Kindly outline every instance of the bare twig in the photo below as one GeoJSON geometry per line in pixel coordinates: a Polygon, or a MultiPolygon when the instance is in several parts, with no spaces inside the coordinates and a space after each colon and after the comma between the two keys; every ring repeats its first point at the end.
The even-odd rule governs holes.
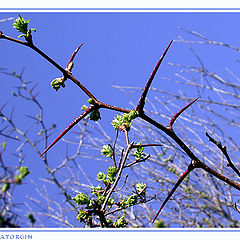
{"type": "Polygon", "coordinates": [[[228,162],[228,166],[232,168],[235,173],[240,177],[240,173],[239,171],[233,163],[230,158],[228,154],[226,146],[222,146],[221,142],[217,141],[210,136],[206,131],[205,133],[209,140],[210,141],[216,145],[221,151],[226,158],[228,162]]]}

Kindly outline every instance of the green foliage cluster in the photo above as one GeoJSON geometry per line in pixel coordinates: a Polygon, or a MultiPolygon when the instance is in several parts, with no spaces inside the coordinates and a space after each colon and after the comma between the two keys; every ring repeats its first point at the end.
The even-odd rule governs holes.
{"type": "Polygon", "coordinates": [[[97,176],[98,181],[100,181],[104,183],[105,185],[112,184],[114,183],[116,174],[117,174],[117,170],[115,166],[110,166],[107,171],[107,174],[105,174],[101,172],[98,173],[97,176]]]}
{"type": "MultiPolygon", "coordinates": [[[[91,187],[91,195],[89,196],[81,192],[76,195],[76,196],[72,198],[78,206],[82,206],[85,205],[84,208],[86,210],[79,210],[79,212],[77,216],[77,219],[82,222],[88,223],[92,217],[91,214],[95,211],[99,211],[101,204],[105,201],[106,197],[104,189],[102,186],[98,185],[99,186],[91,187]]],[[[101,182],[106,186],[106,185],[111,184],[115,181],[115,178],[117,171],[115,166],[110,166],[107,170],[107,174],[100,172],[97,175],[97,180],[101,182]]],[[[107,208],[111,208],[115,201],[114,199],[110,197],[107,202],[107,208]]]]}
{"type": "Polygon", "coordinates": [[[19,170],[20,174],[15,176],[15,179],[16,183],[20,185],[22,182],[23,178],[25,178],[29,173],[30,175],[29,169],[28,171],[28,167],[23,166],[19,168],[19,170]]]}
{"type": "MultiPolygon", "coordinates": [[[[89,225],[93,215],[99,212],[100,209],[106,198],[106,188],[109,189],[116,179],[117,170],[115,166],[111,166],[107,169],[107,173],[99,172],[97,175],[97,180],[103,184],[105,188],[99,185],[95,186],[96,187],[91,187],[91,193],[89,197],[83,192],[78,193],[75,197],[72,198],[79,207],[84,205],[84,209],[80,209],[78,213],[77,218],[80,222],[84,222],[85,224],[89,225]]],[[[110,209],[115,205],[121,209],[125,209],[132,206],[137,204],[143,200],[146,196],[146,189],[147,187],[145,183],[138,183],[135,187],[136,191],[134,194],[130,195],[127,199],[124,197],[119,201],[112,197],[109,198],[106,205],[110,209]]],[[[114,222],[109,218],[107,216],[106,220],[111,227],[125,227],[128,223],[126,220],[126,215],[124,212],[123,215],[114,222]]]]}
{"type": "Polygon", "coordinates": [[[57,92],[60,88],[61,87],[65,88],[63,87],[65,87],[65,83],[63,82],[65,82],[63,78],[57,78],[55,79],[51,82],[51,84],[52,88],[56,90],[57,92]]]}
{"type": "Polygon", "coordinates": [[[111,147],[108,145],[103,145],[102,149],[101,150],[102,155],[105,155],[107,157],[112,157],[113,156],[113,152],[111,147]]]}
{"type": "Polygon", "coordinates": [[[139,202],[141,202],[141,200],[145,199],[146,195],[146,191],[147,185],[144,183],[139,183],[135,185],[136,191],[136,192],[128,197],[127,199],[125,198],[124,197],[118,205],[125,209],[126,208],[130,207],[137,204],[139,202]]]}
{"type": "Polygon", "coordinates": [[[156,220],[155,223],[155,228],[165,228],[168,226],[165,225],[163,220],[156,220]]]}
{"type": "MultiPolygon", "coordinates": [[[[144,148],[143,146],[138,146],[140,147],[137,147],[133,155],[135,156],[136,161],[137,161],[141,160],[143,156],[143,152],[144,148]]],[[[142,145],[142,143],[138,143],[135,145],[142,145]]]]}
{"type": "Polygon", "coordinates": [[[22,34],[18,36],[18,38],[23,37],[25,37],[26,41],[27,40],[31,39],[31,33],[32,31],[36,32],[36,29],[32,28],[28,30],[28,24],[30,21],[31,20],[26,20],[18,14],[19,17],[14,21],[13,26],[15,28],[20,32],[22,33],[22,34]]]}
{"type": "Polygon", "coordinates": [[[139,116],[137,115],[139,115],[137,111],[133,109],[134,110],[132,110],[128,113],[120,114],[122,115],[117,115],[112,122],[112,124],[115,130],[119,129],[122,130],[127,129],[125,130],[130,130],[130,127],[132,123],[132,119],[133,120],[139,116]]]}
{"type": "MultiPolygon", "coordinates": [[[[22,183],[22,181],[29,173],[30,175],[30,170],[29,172],[28,167],[23,166],[19,168],[19,174],[14,176],[14,180],[13,183],[15,183],[19,185],[23,184],[22,183]]],[[[5,182],[2,186],[1,190],[2,192],[6,192],[8,191],[10,187],[10,183],[12,182],[9,181],[7,182],[5,182]]]]}

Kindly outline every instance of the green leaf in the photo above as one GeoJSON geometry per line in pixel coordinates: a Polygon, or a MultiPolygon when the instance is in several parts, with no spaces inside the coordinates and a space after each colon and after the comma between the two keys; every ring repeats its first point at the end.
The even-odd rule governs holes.
{"type": "Polygon", "coordinates": [[[115,166],[110,166],[107,171],[108,175],[108,176],[115,177],[117,173],[117,170],[115,166]]]}
{"type": "Polygon", "coordinates": [[[44,130],[42,128],[38,133],[39,137],[40,136],[43,134],[44,130]]]}
{"type": "Polygon", "coordinates": [[[83,193],[80,193],[78,194],[74,197],[72,198],[78,206],[79,205],[89,204],[90,201],[87,196],[83,193]]]}
{"type": "Polygon", "coordinates": [[[4,183],[2,187],[2,192],[7,192],[9,190],[10,186],[10,184],[8,183],[4,183]]]}
{"type": "Polygon", "coordinates": [[[102,193],[104,189],[100,186],[99,185],[96,187],[90,187],[92,191],[92,194],[98,195],[102,193]]]}
{"type": "Polygon", "coordinates": [[[163,221],[161,220],[156,220],[155,223],[155,228],[165,228],[166,227],[163,221]]]}
{"type": "Polygon", "coordinates": [[[87,211],[80,210],[77,216],[77,220],[81,221],[81,222],[87,219],[88,216],[87,211]]]}
{"type": "Polygon", "coordinates": [[[107,204],[107,205],[110,209],[112,206],[115,202],[116,201],[112,198],[109,198],[107,204]]]}
{"type": "Polygon", "coordinates": [[[2,150],[6,150],[6,146],[7,144],[8,143],[4,142],[2,144],[2,150]]]}
{"type": "Polygon", "coordinates": [[[103,182],[105,185],[107,182],[106,175],[104,173],[100,172],[97,174],[97,180],[103,182]]]}
{"type": "Polygon", "coordinates": [[[135,205],[137,202],[138,198],[137,194],[135,194],[130,196],[129,196],[126,202],[126,204],[129,206],[127,207],[135,205]]]}
{"type": "Polygon", "coordinates": [[[28,24],[30,21],[31,20],[26,20],[18,14],[19,17],[16,19],[15,20],[13,24],[13,27],[17,29],[20,32],[24,34],[27,34],[28,29],[27,28],[28,24]]]}
{"type": "Polygon", "coordinates": [[[26,38],[31,38],[31,32],[34,31],[36,32],[36,29],[32,28],[28,30],[28,24],[30,21],[31,20],[26,20],[21,16],[18,14],[19,17],[16,19],[15,20],[13,24],[13,27],[18,30],[18,31],[22,33],[22,34],[17,37],[19,38],[23,36],[26,38]]]}
{"type": "Polygon", "coordinates": [[[88,106],[84,105],[81,107],[81,110],[87,110],[88,108],[88,106]]]}
{"type": "MultiPolygon", "coordinates": [[[[143,153],[144,147],[140,146],[139,147],[138,146],[133,154],[135,157],[136,161],[137,161],[141,160],[143,153]]],[[[140,145],[143,143],[138,143],[135,145],[140,145]]]]}
{"type": "Polygon", "coordinates": [[[110,182],[112,185],[115,180],[115,177],[117,173],[117,170],[115,166],[110,166],[107,171],[107,178],[110,182]]]}
{"type": "Polygon", "coordinates": [[[134,110],[132,110],[128,113],[128,117],[130,121],[133,120],[139,116],[138,112],[137,111],[133,109],[134,110]]]}
{"type": "Polygon", "coordinates": [[[18,95],[13,91],[11,94],[16,97],[18,95]]]}
{"type": "Polygon", "coordinates": [[[88,99],[88,103],[94,105],[95,103],[94,99],[90,98],[88,99]]]}
{"type": "Polygon", "coordinates": [[[19,168],[20,173],[20,177],[23,179],[25,177],[29,174],[30,174],[29,169],[28,171],[28,167],[23,166],[19,168]]]}
{"type": "Polygon", "coordinates": [[[22,183],[22,179],[28,175],[29,173],[30,175],[30,170],[29,172],[28,167],[23,166],[19,168],[19,170],[20,174],[15,176],[15,180],[16,184],[20,184],[19,185],[22,183]]]}
{"type": "Polygon", "coordinates": [[[117,115],[112,122],[112,124],[115,130],[119,129],[121,130],[125,130],[123,129],[129,130],[131,125],[131,121],[137,117],[138,116],[138,112],[137,114],[136,110],[132,110],[128,113],[126,113],[119,115],[117,115]]]}
{"type": "Polygon", "coordinates": [[[139,183],[137,184],[136,185],[136,189],[137,193],[144,197],[145,197],[146,193],[147,184],[145,183],[139,183]]]}
{"type": "Polygon", "coordinates": [[[108,145],[103,145],[102,150],[101,148],[101,152],[102,154],[100,155],[106,155],[106,157],[112,157],[113,156],[113,152],[110,146],[108,145]]]}
{"type": "Polygon", "coordinates": [[[55,79],[51,82],[51,84],[52,88],[56,90],[57,92],[61,86],[62,87],[63,87],[64,89],[65,85],[63,78],[57,78],[55,79]]]}
{"type": "Polygon", "coordinates": [[[99,204],[102,204],[104,201],[106,197],[107,196],[105,196],[101,194],[97,196],[97,200],[99,204]]]}
{"type": "Polygon", "coordinates": [[[127,226],[128,224],[128,223],[125,218],[126,218],[126,213],[124,213],[122,217],[115,221],[113,225],[115,228],[122,228],[127,226]]]}
{"type": "Polygon", "coordinates": [[[15,179],[16,184],[21,185],[22,183],[22,177],[18,175],[17,176],[16,174],[15,179]]]}
{"type": "Polygon", "coordinates": [[[122,198],[121,203],[120,201],[120,206],[123,208],[127,208],[127,202],[126,198],[122,198]]]}

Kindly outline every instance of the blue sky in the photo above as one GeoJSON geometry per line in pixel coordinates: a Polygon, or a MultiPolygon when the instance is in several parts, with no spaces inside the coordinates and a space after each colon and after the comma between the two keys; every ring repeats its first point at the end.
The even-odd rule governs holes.
{"type": "MultiPolygon", "coordinates": [[[[73,51],[80,43],[85,43],[76,57],[73,73],[97,98],[104,102],[124,107],[130,101],[122,93],[110,86],[115,85],[143,86],[148,78],[159,57],[171,39],[177,39],[179,35],[186,34],[178,28],[181,27],[190,30],[195,30],[211,39],[215,39],[237,45],[239,35],[238,30],[239,14],[234,13],[108,13],[25,13],[21,14],[27,19],[31,19],[29,26],[36,28],[37,32],[33,34],[34,43],[62,66],[64,67],[73,51]]],[[[25,78],[37,83],[40,91],[42,100],[45,101],[49,121],[55,121],[63,126],[78,115],[80,106],[86,102],[87,98],[80,90],[69,81],[65,89],[58,92],[53,91],[49,84],[53,79],[62,75],[41,57],[25,47],[1,40],[1,53],[0,66],[10,71],[14,70],[19,72],[25,67],[25,78]],[[61,101],[61,107],[57,102],[61,101]]],[[[161,67],[153,86],[165,88],[170,87],[164,81],[156,80],[162,77],[168,77],[172,75],[168,62],[173,62],[185,64],[198,63],[184,44],[174,42],[161,67]]],[[[221,58],[216,59],[217,50],[211,54],[201,52],[201,58],[213,68],[217,69],[222,65],[221,58]]],[[[5,34],[15,37],[19,35],[12,27],[12,21],[1,23],[1,29],[5,34]]],[[[15,17],[17,13],[1,13],[0,18],[15,17]]],[[[2,75],[0,80],[4,82],[4,88],[8,89],[10,82],[3,79],[6,77],[2,75]]],[[[8,91],[4,91],[3,99],[7,97],[8,91]]]]}
{"type": "MultiPolygon", "coordinates": [[[[177,39],[180,35],[190,39],[195,39],[178,28],[182,27],[189,30],[194,30],[212,39],[227,42],[233,45],[239,45],[239,31],[240,13],[234,13],[66,13],[19,13],[26,19],[31,19],[29,26],[38,29],[33,35],[33,42],[43,51],[64,67],[72,53],[80,43],[84,44],[75,59],[75,65],[72,74],[98,98],[103,102],[121,107],[128,108],[130,99],[136,103],[139,96],[128,97],[111,85],[134,86],[143,87],[151,73],[156,63],[170,40],[177,39]]],[[[52,140],[76,117],[81,113],[81,106],[87,103],[88,97],[81,92],[79,88],[69,81],[66,84],[66,88],[56,92],[51,88],[50,83],[53,79],[62,76],[51,64],[30,49],[2,39],[0,45],[1,56],[0,61],[0,67],[9,72],[15,70],[18,74],[25,67],[23,78],[38,84],[39,98],[45,110],[45,118],[49,126],[54,122],[57,126],[57,132],[49,139],[52,140]]],[[[174,71],[167,62],[195,65],[199,64],[185,45],[174,41],[155,79],[153,86],[170,91],[174,91],[176,86],[162,80],[162,77],[174,77],[174,71]]],[[[23,114],[33,115],[37,114],[36,110],[16,101],[11,94],[12,88],[18,84],[15,79],[0,73],[1,90],[0,105],[8,102],[7,112],[14,106],[16,116],[20,116],[18,120],[24,127],[28,126],[23,114]]],[[[208,51],[207,47],[203,47],[199,53],[205,64],[214,70],[222,72],[227,62],[228,55],[218,56],[218,49],[213,48],[208,51]]],[[[14,37],[19,35],[16,30],[12,28],[12,21],[0,23],[0,29],[4,34],[14,37]]],[[[35,153],[34,162],[28,158],[26,160],[37,178],[39,178],[36,166],[43,166],[35,153]]],[[[62,153],[62,143],[58,143],[56,147],[51,150],[49,156],[60,157],[62,153]]],[[[102,124],[110,124],[113,115],[105,110],[102,114],[102,124]]],[[[17,17],[17,13],[0,13],[0,19],[11,17],[17,17]]],[[[196,93],[188,92],[188,97],[196,97],[196,93]]],[[[238,64],[230,66],[237,70],[238,64]]],[[[108,127],[107,132],[111,133],[112,129],[108,127]]]]}

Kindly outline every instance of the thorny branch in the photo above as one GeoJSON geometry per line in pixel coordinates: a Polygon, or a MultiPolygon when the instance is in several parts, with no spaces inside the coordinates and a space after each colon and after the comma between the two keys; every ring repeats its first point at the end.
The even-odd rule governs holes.
{"type": "MultiPolygon", "coordinates": [[[[136,108],[136,111],[139,113],[138,118],[140,118],[162,131],[178,144],[179,147],[188,155],[191,160],[186,171],[184,173],[178,180],[173,188],[170,192],[160,208],[157,214],[153,220],[154,221],[164,206],[168,201],[175,191],[187,176],[196,168],[200,168],[233,187],[238,190],[240,190],[240,184],[236,183],[220,173],[217,172],[202,162],[181,139],[177,135],[172,128],[173,124],[180,114],[184,111],[199,98],[193,100],[193,101],[183,108],[172,118],[167,127],[147,116],[143,109],[148,91],[156,73],[170,46],[172,42],[171,40],[164,52],[153,71],[143,91],[140,99],[136,108]]],[[[68,70],[64,69],[34,45],[32,41],[24,42],[7,36],[0,32],[0,38],[15,42],[29,47],[35,51],[43,57],[63,73],[64,78],[70,79],[85,92],[87,96],[94,100],[94,104],[83,113],[72,123],[65,130],[41,155],[45,153],[50,148],[64,135],[78,122],[85,116],[94,110],[99,110],[97,109],[103,108],[126,113],[130,113],[130,110],[117,107],[102,103],[94,97],[92,93],[81,84],[68,70]]],[[[114,183],[109,190],[105,200],[101,207],[101,211],[100,211],[99,216],[100,218],[103,211],[104,213],[107,202],[112,194],[118,183],[120,179],[130,150],[134,146],[129,142],[127,130],[124,130],[127,144],[127,148],[123,156],[118,169],[118,173],[116,179],[114,183]]],[[[223,153],[226,157],[231,167],[239,176],[239,171],[235,168],[230,159],[227,153],[225,148],[213,141],[213,139],[208,135],[207,135],[211,141],[215,143],[223,153]]],[[[73,53],[72,61],[74,57],[79,48],[73,53]]],[[[209,39],[199,36],[206,40],[209,44],[209,39]]],[[[105,227],[107,224],[103,218],[105,227]]],[[[21,135],[25,137],[24,133],[21,135]]],[[[70,60],[68,64],[69,66],[70,60]]],[[[8,123],[12,124],[11,122],[8,123]]],[[[14,125],[11,126],[15,127],[14,125]]]]}

